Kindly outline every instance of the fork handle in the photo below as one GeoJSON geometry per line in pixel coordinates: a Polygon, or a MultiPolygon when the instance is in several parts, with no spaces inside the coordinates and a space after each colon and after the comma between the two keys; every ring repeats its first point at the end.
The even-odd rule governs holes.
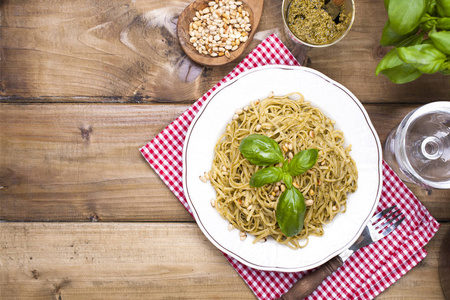
{"type": "Polygon", "coordinates": [[[309,295],[330,275],[335,271],[341,266],[343,265],[343,262],[339,256],[336,256],[321,266],[315,271],[303,277],[296,282],[291,288],[288,292],[281,296],[278,300],[297,300],[306,298],[309,295]]]}

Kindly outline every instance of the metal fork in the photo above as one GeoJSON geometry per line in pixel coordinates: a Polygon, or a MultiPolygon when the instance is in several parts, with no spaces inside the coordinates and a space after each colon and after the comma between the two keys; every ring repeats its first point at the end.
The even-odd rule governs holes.
{"type": "Polygon", "coordinates": [[[361,248],[379,240],[388,235],[398,227],[405,218],[399,209],[393,206],[383,210],[371,218],[368,224],[364,229],[361,235],[351,247],[321,266],[318,270],[303,277],[285,294],[278,299],[286,300],[303,299],[313,292],[321,283],[326,278],[339,268],[354,252],[361,248]]]}

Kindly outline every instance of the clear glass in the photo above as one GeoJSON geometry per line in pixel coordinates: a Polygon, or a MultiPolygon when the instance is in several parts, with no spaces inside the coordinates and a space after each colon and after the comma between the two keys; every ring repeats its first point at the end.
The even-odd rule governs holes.
{"type": "Polygon", "coordinates": [[[445,101],[430,103],[412,111],[406,116],[399,125],[392,130],[387,139],[385,145],[385,160],[398,175],[402,180],[417,184],[427,189],[450,189],[450,102],[445,101]]]}

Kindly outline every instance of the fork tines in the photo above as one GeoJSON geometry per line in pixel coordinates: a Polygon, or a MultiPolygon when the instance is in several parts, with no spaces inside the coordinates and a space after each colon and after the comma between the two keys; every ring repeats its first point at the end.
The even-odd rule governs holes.
{"type": "Polygon", "coordinates": [[[402,214],[400,210],[394,206],[387,208],[382,211],[373,217],[372,216],[371,222],[374,227],[375,231],[385,236],[394,230],[405,218],[402,214]]]}

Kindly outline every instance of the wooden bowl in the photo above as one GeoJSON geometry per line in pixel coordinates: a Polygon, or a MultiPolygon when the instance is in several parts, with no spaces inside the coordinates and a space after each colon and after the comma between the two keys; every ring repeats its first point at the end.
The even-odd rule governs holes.
{"type": "Polygon", "coordinates": [[[189,30],[189,25],[192,21],[196,11],[202,10],[208,6],[208,3],[212,0],[196,0],[186,7],[180,15],[177,22],[177,32],[180,45],[188,57],[198,64],[209,66],[219,66],[224,65],[233,61],[241,55],[250,43],[255,33],[261,17],[264,0],[249,0],[243,1],[242,8],[249,12],[249,16],[251,28],[247,41],[239,45],[238,49],[234,51],[230,51],[230,57],[222,56],[218,57],[214,57],[207,55],[198,53],[198,52],[189,40],[190,39],[189,30]]]}

